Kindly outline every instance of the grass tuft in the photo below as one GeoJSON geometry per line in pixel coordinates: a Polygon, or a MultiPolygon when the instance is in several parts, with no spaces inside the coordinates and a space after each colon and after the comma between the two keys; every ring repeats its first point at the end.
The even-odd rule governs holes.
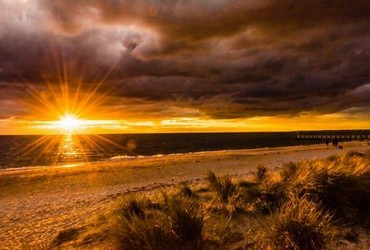
{"type": "Polygon", "coordinates": [[[204,216],[200,211],[196,204],[186,205],[179,203],[173,203],[170,212],[171,228],[175,233],[178,238],[181,242],[183,246],[185,246],[190,249],[201,249],[202,241],[202,231],[204,224],[204,216]]]}
{"type": "Polygon", "coordinates": [[[257,167],[257,171],[255,173],[255,182],[258,183],[262,183],[267,177],[267,169],[266,167],[262,165],[258,165],[257,167]]]}
{"type": "Polygon", "coordinates": [[[368,208],[370,207],[370,172],[368,171],[357,174],[354,174],[341,170],[339,166],[334,169],[316,167],[311,168],[301,169],[300,174],[297,176],[296,183],[293,188],[297,190],[299,195],[308,197],[313,201],[322,205],[325,210],[330,211],[334,214],[335,219],[340,220],[344,220],[349,223],[358,225],[366,228],[370,228],[370,213],[368,208]]]}
{"type": "Polygon", "coordinates": [[[58,247],[64,243],[72,240],[76,238],[80,233],[80,231],[79,230],[75,228],[72,228],[67,230],[59,232],[56,237],[52,242],[51,245],[57,247],[58,247]]]}
{"type": "Polygon", "coordinates": [[[323,212],[315,203],[311,202],[304,198],[297,199],[293,198],[290,202],[286,203],[279,211],[270,218],[271,230],[265,237],[264,241],[274,249],[305,249],[309,250],[320,249],[324,249],[330,240],[331,230],[327,225],[329,225],[331,221],[331,216],[328,214],[323,212]]]}
{"type": "Polygon", "coordinates": [[[161,204],[155,203],[144,199],[139,201],[132,199],[125,203],[120,209],[124,208],[123,216],[117,218],[113,231],[114,239],[120,249],[198,249],[202,249],[203,241],[202,236],[205,216],[197,201],[185,196],[174,194],[168,194],[163,192],[163,200],[161,204]],[[151,204],[157,204],[161,209],[151,206],[151,204]]]}
{"type": "Polygon", "coordinates": [[[123,216],[129,220],[133,217],[135,216],[140,218],[143,219],[145,214],[144,215],[144,211],[140,204],[133,198],[131,198],[127,203],[126,205],[122,207],[122,210],[123,216]]]}
{"type": "Polygon", "coordinates": [[[222,178],[217,178],[215,174],[211,171],[209,171],[207,176],[208,182],[209,180],[210,189],[214,191],[218,194],[222,201],[226,202],[230,200],[228,199],[234,194],[236,190],[236,186],[232,183],[231,178],[230,176],[226,176],[222,178]]]}
{"type": "Polygon", "coordinates": [[[363,153],[356,151],[350,151],[346,153],[345,157],[349,158],[354,157],[361,157],[361,158],[365,156],[365,153],[363,153]]]}
{"type": "Polygon", "coordinates": [[[255,211],[259,213],[265,214],[269,214],[275,211],[280,208],[280,207],[287,199],[288,194],[285,186],[284,183],[269,183],[262,190],[259,197],[256,202],[256,206],[255,211]]]}
{"type": "Polygon", "coordinates": [[[180,189],[180,193],[186,197],[191,198],[198,198],[198,195],[194,192],[193,192],[191,188],[186,185],[182,185],[180,189]]]}
{"type": "Polygon", "coordinates": [[[280,174],[283,180],[283,181],[287,181],[293,178],[296,174],[299,168],[299,165],[297,163],[289,162],[290,163],[283,164],[281,169],[280,170],[280,174]]]}
{"type": "Polygon", "coordinates": [[[132,249],[132,250],[139,249],[150,249],[161,250],[159,249],[167,250],[176,249],[176,244],[177,238],[176,236],[165,223],[164,218],[157,217],[156,220],[145,218],[144,220],[136,217],[133,217],[130,221],[126,220],[121,221],[121,225],[114,228],[115,230],[114,234],[118,248],[119,249],[127,250],[132,249]]]}

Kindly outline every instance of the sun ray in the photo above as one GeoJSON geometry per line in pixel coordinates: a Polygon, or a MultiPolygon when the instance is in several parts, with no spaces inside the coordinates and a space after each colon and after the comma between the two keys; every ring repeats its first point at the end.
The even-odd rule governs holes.
{"type": "Polygon", "coordinates": [[[63,164],[67,161],[89,161],[88,151],[109,153],[114,151],[119,152],[124,152],[128,154],[134,154],[124,145],[113,141],[106,137],[97,134],[91,135],[77,135],[88,128],[97,128],[103,124],[109,124],[110,120],[103,120],[89,119],[89,117],[103,117],[107,115],[104,105],[109,99],[110,93],[114,90],[113,86],[102,91],[101,87],[109,76],[113,71],[117,63],[114,63],[110,68],[98,81],[93,81],[90,77],[86,83],[86,78],[83,69],[74,77],[68,73],[69,69],[67,66],[65,56],[63,52],[60,53],[56,50],[52,50],[52,60],[55,67],[55,72],[54,77],[49,77],[41,84],[35,85],[27,82],[27,93],[32,97],[24,100],[28,108],[39,117],[38,128],[43,129],[48,133],[60,135],[48,135],[39,137],[21,150],[19,152],[35,160],[32,162],[37,165],[37,159],[41,159],[44,154],[53,154],[47,158],[51,160],[50,164],[63,164]]]}
{"type": "MultiPolygon", "coordinates": [[[[22,156],[22,158],[25,157],[32,157],[32,162],[31,160],[30,165],[38,164],[37,163],[37,159],[41,158],[42,157],[49,151],[54,147],[60,143],[60,139],[59,136],[45,135],[44,135],[34,141],[23,148],[22,148],[18,150],[18,154],[22,156]]],[[[53,164],[57,161],[53,160],[53,164]]]]}

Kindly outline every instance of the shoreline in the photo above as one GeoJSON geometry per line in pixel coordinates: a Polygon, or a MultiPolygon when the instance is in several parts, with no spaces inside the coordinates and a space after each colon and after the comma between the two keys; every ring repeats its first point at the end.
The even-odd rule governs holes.
{"type": "Polygon", "coordinates": [[[283,150],[291,148],[307,148],[313,146],[323,145],[323,143],[314,143],[312,144],[304,144],[289,146],[264,147],[256,148],[229,149],[214,150],[194,151],[178,153],[168,153],[149,155],[138,155],[134,156],[126,155],[119,155],[113,156],[108,159],[104,159],[95,161],[68,162],[59,164],[51,165],[35,165],[15,167],[6,167],[0,169],[0,174],[3,172],[21,170],[30,170],[41,169],[65,167],[70,167],[83,165],[90,164],[97,164],[113,162],[120,162],[136,160],[145,159],[157,158],[182,156],[191,155],[207,155],[212,154],[233,152],[250,153],[258,152],[266,150],[283,150]]]}
{"type": "MultiPolygon", "coordinates": [[[[300,149],[309,150],[321,148],[323,147],[323,143],[314,143],[314,144],[287,146],[269,147],[238,149],[209,150],[203,151],[197,151],[181,153],[158,154],[152,155],[139,155],[135,156],[121,155],[114,156],[109,159],[94,161],[69,162],[61,164],[51,165],[36,165],[16,167],[12,167],[4,168],[0,169],[0,175],[5,172],[22,171],[43,170],[47,169],[64,168],[71,168],[84,166],[93,164],[94,165],[98,164],[119,163],[123,163],[127,161],[132,161],[146,159],[152,159],[173,157],[190,156],[197,156],[219,154],[231,154],[235,153],[246,154],[254,155],[260,153],[267,153],[278,150],[284,151],[292,149],[293,150],[300,149]]],[[[356,141],[346,142],[342,143],[342,144],[351,146],[363,144],[362,142],[356,141]]],[[[332,146],[329,146],[328,149],[333,148],[332,146]]]]}
{"type": "Polygon", "coordinates": [[[323,144],[316,145],[247,150],[228,150],[220,152],[210,152],[123,161],[98,163],[90,163],[75,167],[65,167],[41,168],[0,172],[0,231],[5,232],[0,235],[0,242],[12,249],[18,249],[20,240],[27,239],[27,244],[37,244],[37,242],[53,238],[58,231],[71,227],[80,227],[86,224],[90,217],[104,210],[106,205],[111,203],[117,195],[133,192],[147,191],[165,186],[175,186],[183,182],[200,183],[209,169],[219,176],[227,175],[236,176],[247,175],[254,171],[256,166],[261,164],[272,170],[278,168],[283,164],[291,161],[296,162],[303,160],[321,159],[333,155],[343,155],[352,150],[361,151],[368,151],[370,147],[365,143],[352,142],[343,145],[345,149],[326,148],[323,144]]]}
{"type": "Polygon", "coordinates": [[[130,159],[124,159],[51,166],[16,168],[0,170],[0,197],[10,194],[39,192],[39,190],[52,191],[70,189],[74,192],[73,187],[80,189],[93,189],[97,187],[125,186],[144,186],[153,182],[171,182],[177,180],[187,181],[205,175],[208,169],[220,174],[244,174],[259,165],[263,165],[268,168],[273,169],[286,162],[291,161],[295,162],[312,159],[323,158],[335,154],[343,154],[351,150],[365,151],[370,149],[366,143],[359,142],[342,143],[344,149],[338,149],[320,144],[282,147],[233,150],[210,151],[165,155],[158,157],[149,157],[130,159]]]}

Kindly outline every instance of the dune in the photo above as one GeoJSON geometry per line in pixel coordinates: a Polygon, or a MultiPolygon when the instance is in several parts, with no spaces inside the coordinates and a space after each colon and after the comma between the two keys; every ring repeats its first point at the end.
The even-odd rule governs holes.
{"type": "Polygon", "coordinates": [[[297,162],[302,160],[321,159],[335,154],[342,155],[352,150],[365,151],[369,149],[369,145],[359,142],[343,143],[344,149],[326,148],[324,144],[316,145],[272,148],[245,150],[233,150],[215,151],[129,159],[122,159],[93,163],[82,163],[71,165],[49,167],[15,168],[0,171],[0,235],[1,249],[15,249],[33,245],[40,246],[54,237],[58,231],[73,227],[81,227],[92,216],[104,210],[108,203],[112,202],[114,198],[125,193],[151,190],[166,186],[173,186],[183,182],[194,183],[201,182],[206,176],[208,169],[219,175],[248,175],[258,165],[263,165],[272,170],[290,161],[297,162]]]}

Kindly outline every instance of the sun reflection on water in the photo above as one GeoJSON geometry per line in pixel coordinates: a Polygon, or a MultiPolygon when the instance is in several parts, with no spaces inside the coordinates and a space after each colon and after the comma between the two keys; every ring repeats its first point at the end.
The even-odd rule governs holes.
{"type": "Polygon", "coordinates": [[[67,165],[71,167],[76,163],[88,162],[105,159],[109,159],[113,155],[123,155],[121,154],[133,155],[136,144],[132,139],[127,144],[111,140],[109,137],[100,135],[81,135],[70,133],[60,135],[51,135],[34,137],[30,138],[30,141],[25,141],[14,148],[18,156],[14,161],[14,166],[46,166],[67,165]]]}
{"type": "Polygon", "coordinates": [[[60,140],[57,152],[58,162],[65,162],[67,163],[73,161],[81,161],[85,160],[87,161],[85,149],[82,146],[77,135],[74,135],[70,133],[62,136],[60,140]]]}
{"type": "Polygon", "coordinates": [[[74,155],[78,154],[77,144],[72,134],[65,134],[61,140],[59,147],[59,153],[66,155],[74,155]]]}

